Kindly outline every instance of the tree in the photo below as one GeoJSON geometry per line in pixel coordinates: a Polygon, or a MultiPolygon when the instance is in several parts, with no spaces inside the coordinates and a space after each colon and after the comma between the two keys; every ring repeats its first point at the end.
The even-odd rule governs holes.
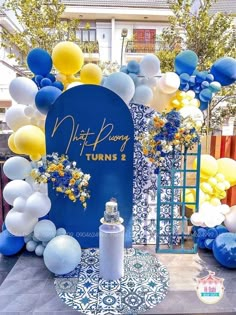
{"type": "Polygon", "coordinates": [[[22,29],[22,31],[11,33],[4,30],[2,34],[2,47],[16,47],[19,51],[20,57],[13,53],[10,57],[15,57],[21,64],[24,60],[28,53],[32,48],[39,47],[44,49],[51,53],[52,50],[56,43],[65,40],[76,42],[76,30],[79,26],[79,19],[67,20],[63,19],[63,14],[65,10],[65,5],[59,0],[6,0],[3,5],[3,10],[12,10],[14,13],[22,29]]]}
{"type": "MultiPolygon", "coordinates": [[[[225,13],[218,12],[214,14],[209,13],[212,5],[217,0],[204,0],[204,5],[200,7],[196,14],[192,14],[192,0],[169,0],[170,8],[173,12],[174,15],[169,18],[169,26],[163,30],[161,35],[164,43],[172,52],[173,60],[170,59],[166,66],[170,72],[171,63],[173,70],[174,59],[178,52],[180,47],[192,50],[198,55],[199,61],[198,70],[208,70],[215,61],[221,57],[226,56],[230,56],[235,57],[236,52],[235,41],[235,33],[233,21],[233,16],[225,13]]],[[[156,54],[165,65],[165,54],[162,52],[156,54]]],[[[166,69],[162,67],[162,71],[165,73],[166,69]]]]}

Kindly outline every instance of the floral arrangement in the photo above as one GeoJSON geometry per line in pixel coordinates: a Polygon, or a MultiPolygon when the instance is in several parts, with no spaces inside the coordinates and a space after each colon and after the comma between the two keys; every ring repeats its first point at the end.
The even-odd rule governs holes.
{"type": "Polygon", "coordinates": [[[63,155],[59,156],[58,153],[52,153],[51,155],[47,155],[46,158],[36,163],[36,167],[32,168],[31,175],[37,183],[52,183],[54,190],[59,193],[62,193],[72,201],[75,202],[79,199],[79,200],[84,208],[87,206],[86,201],[90,196],[89,192],[87,189],[90,177],[90,174],[84,174],[81,169],[76,167],[76,162],[70,162],[67,155],[63,155]]]}
{"type": "Polygon", "coordinates": [[[187,149],[191,149],[195,144],[200,142],[199,128],[196,124],[191,117],[183,118],[178,111],[173,110],[168,113],[164,112],[160,114],[156,112],[153,117],[148,121],[147,130],[144,134],[141,135],[139,139],[141,143],[142,147],[143,154],[148,158],[148,160],[156,165],[156,173],[159,173],[159,168],[163,166],[165,162],[165,157],[169,154],[175,150],[181,150],[182,146],[187,149]]]}

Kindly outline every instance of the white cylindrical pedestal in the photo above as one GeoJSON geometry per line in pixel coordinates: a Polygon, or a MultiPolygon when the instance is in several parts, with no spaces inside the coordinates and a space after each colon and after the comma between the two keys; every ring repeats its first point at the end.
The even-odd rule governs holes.
{"type": "Polygon", "coordinates": [[[124,274],[124,226],[120,224],[116,225],[103,224],[99,228],[99,245],[100,267],[100,277],[106,280],[116,280],[121,278],[124,274]]]}

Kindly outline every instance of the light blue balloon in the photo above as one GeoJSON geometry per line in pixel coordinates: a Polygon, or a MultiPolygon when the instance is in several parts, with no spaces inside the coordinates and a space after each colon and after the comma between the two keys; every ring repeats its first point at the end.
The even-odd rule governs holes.
{"type": "Polygon", "coordinates": [[[56,236],[62,235],[66,235],[67,233],[65,229],[63,228],[58,228],[56,231],[56,236]]]}
{"type": "Polygon", "coordinates": [[[129,73],[128,75],[130,76],[133,81],[136,87],[138,80],[138,79],[137,75],[133,73],[129,73]]]}
{"type": "Polygon", "coordinates": [[[32,239],[34,240],[32,241],[39,242],[40,242],[39,238],[38,240],[34,235],[32,239]]]}
{"type": "Polygon", "coordinates": [[[39,244],[36,248],[35,250],[35,254],[38,256],[43,256],[43,255],[45,248],[43,245],[39,244]]]}
{"type": "Polygon", "coordinates": [[[33,240],[29,240],[31,241],[27,242],[26,247],[26,249],[30,252],[34,252],[38,244],[34,241],[33,240]]]}
{"type": "Polygon", "coordinates": [[[116,72],[108,76],[104,84],[104,86],[112,91],[122,98],[125,103],[129,103],[133,96],[135,91],[135,86],[133,81],[130,77],[130,76],[122,72],[116,72]]]}
{"type": "Polygon", "coordinates": [[[213,93],[217,92],[221,90],[221,84],[219,82],[215,81],[214,81],[210,83],[209,88],[213,93]]]}
{"type": "Polygon", "coordinates": [[[133,102],[137,104],[141,104],[145,105],[150,103],[153,98],[153,93],[151,88],[145,85],[141,85],[137,87],[136,88],[135,93],[133,98],[133,102]]]}
{"type": "Polygon", "coordinates": [[[72,237],[68,235],[61,235],[57,236],[50,241],[44,251],[44,261],[46,266],[51,272],[59,275],[63,275],[68,273],[74,270],[80,262],[81,258],[81,249],[80,245],[77,240],[72,237]]]}
{"type": "Polygon", "coordinates": [[[43,242],[47,242],[49,241],[56,236],[56,227],[54,223],[52,221],[48,220],[41,220],[35,225],[34,230],[34,236],[39,240],[43,242]]]}
{"type": "Polygon", "coordinates": [[[154,77],[150,78],[145,78],[141,79],[141,84],[145,85],[151,88],[156,87],[157,85],[157,79],[154,77]]]}
{"type": "Polygon", "coordinates": [[[120,71],[121,72],[128,74],[128,71],[127,66],[121,66],[120,71]]]}
{"type": "Polygon", "coordinates": [[[30,234],[24,237],[24,242],[27,243],[31,240],[32,240],[33,234],[34,233],[30,233],[30,234]]]}
{"type": "Polygon", "coordinates": [[[160,61],[156,56],[152,54],[149,54],[144,56],[140,63],[140,74],[141,72],[144,76],[149,78],[155,76],[159,73],[160,69],[160,61]]]}

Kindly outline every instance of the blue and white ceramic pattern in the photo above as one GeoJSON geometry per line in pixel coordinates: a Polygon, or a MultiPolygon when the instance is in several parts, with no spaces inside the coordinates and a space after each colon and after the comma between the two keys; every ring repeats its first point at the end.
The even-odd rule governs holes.
{"type": "MultiPolygon", "coordinates": [[[[135,135],[134,146],[134,174],[133,197],[133,244],[156,244],[157,210],[157,177],[155,173],[155,166],[151,163],[147,161],[142,152],[138,137],[146,130],[147,120],[153,116],[154,110],[144,105],[130,104],[130,110],[133,118],[135,135]]],[[[169,244],[170,240],[170,221],[162,222],[160,227],[161,241],[162,244],[169,244]]],[[[161,209],[161,213],[162,217],[169,218],[171,217],[171,211],[170,206],[167,205],[161,209]]],[[[171,181],[170,175],[167,171],[164,176],[163,174],[161,180],[163,186],[170,185],[171,181]]],[[[172,196],[171,192],[163,189],[162,194],[163,201],[169,201],[172,196]]],[[[174,222],[173,234],[178,231],[178,224],[174,222]]],[[[174,207],[174,216],[178,218],[178,208],[174,207]]],[[[171,166],[173,162],[170,156],[167,161],[167,165],[171,166]]],[[[178,192],[174,191],[174,200],[178,199],[178,192]]],[[[177,185],[179,181],[179,177],[175,176],[175,184],[177,185]]],[[[173,243],[177,243],[177,238],[173,239],[173,243]]],[[[178,158],[176,163],[179,163],[178,158]]]]}
{"type": "Polygon", "coordinates": [[[119,280],[113,281],[106,281],[99,278],[99,251],[96,249],[85,249],[82,254],[81,264],[71,273],[64,276],[59,276],[55,278],[55,284],[56,290],[60,298],[69,306],[85,314],[98,315],[142,314],[162,301],[167,294],[169,277],[166,267],[159,262],[156,257],[140,250],[130,249],[125,250],[125,259],[124,263],[125,269],[124,277],[119,280]]]}

